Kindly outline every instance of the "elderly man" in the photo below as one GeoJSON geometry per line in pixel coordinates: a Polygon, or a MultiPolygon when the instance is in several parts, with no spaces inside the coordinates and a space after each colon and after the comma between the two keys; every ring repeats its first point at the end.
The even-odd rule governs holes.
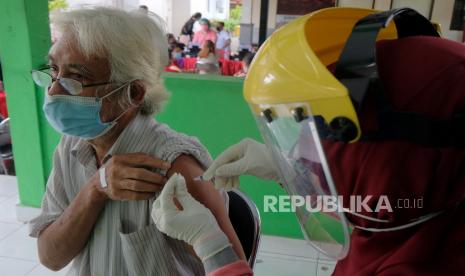
{"type": "Polygon", "coordinates": [[[63,135],[54,155],[53,169],[49,177],[40,215],[30,222],[30,235],[38,238],[38,252],[41,263],[53,270],[60,270],[72,260],[71,275],[204,275],[203,265],[188,245],[182,241],[170,238],[158,231],[150,217],[153,202],[168,178],[175,173],[182,174],[186,178],[189,191],[212,212],[239,256],[244,257],[240,244],[228,218],[224,200],[210,182],[193,181],[194,177],[202,174],[211,161],[209,154],[196,139],[173,131],[166,126],[158,123],[152,118],[168,95],[164,88],[160,74],[168,60],[165,35],[154,19],[137,12],[132,13],[106,8],[92,8],[59,13],[51,17],[57,35],[56,40],[49,52],[49,66],[32,72],[35,83],[46,88],[44,110],[47,119],[52,126],[63,135]]]}

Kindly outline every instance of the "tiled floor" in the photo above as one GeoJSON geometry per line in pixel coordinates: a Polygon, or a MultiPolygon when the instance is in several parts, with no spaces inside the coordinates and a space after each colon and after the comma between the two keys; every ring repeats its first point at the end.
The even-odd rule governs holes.
{"type": "Polygon", "coordinates": [[[53,275],[65,275],[65,271],[56,273],[51,272],[39,264],[37,254],[36,240],[28,236],[27,225],[17,221],[15,213],[15,207],[18,202],[18,194],[16,181],[16,177],[4,176],[0,176],[0,275],[13,276],[32,275],[36,276],[53,275]]]}
{"type": "MultiPolygon", "coordinates": [[[[18,197],[17,186],[15,177],[5,176],[0,176],[0,275],[5,276],[26,276],[66,275],[66,268],[59,272],[53,272],[40,265],[37,256],[37,251],[36,240],[28,236],[28,230],[26,225],[16,220],[15,207],[18,202],[18,197]]],[[[260,276],[284,275],[288,276],[307,275],[315,275],[322,276],[331,275],[334,268],[334,263],[315,251],[308,245],[304,241],[270,236],[262,236],[260,248],[257,258],[257,262],[255,268],[255,275],[260,276]]]]}

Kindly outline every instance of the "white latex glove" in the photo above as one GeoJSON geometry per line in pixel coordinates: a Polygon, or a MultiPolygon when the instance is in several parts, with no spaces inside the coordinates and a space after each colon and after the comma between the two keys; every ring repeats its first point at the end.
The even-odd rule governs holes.
{"type": "Polygon", "coordinates": [[[193,246],[195,251],[202,261],[206,260],[230,245],[229,240],[219,226],[211,211],[191,196],[188,191],[183,176],[179,174],[173,174],[167,182],[159,196],[154,202],[151,215],[153,220],[160,231],[173,238],[182,240],[193,246]],[[182,206],[182,210],[178,209],[173,200],[174,196],[182,206]]]}
{"type": "Polygon", "coordinates": [[[215,184],[216,188],[224,188],[228,190],[239,187],[239,176],[245,174],[252,175],[263,179],[281,182],[276,168],[272,159],[271,154],[266,146],[251,139],[247,138],[225,150],[212,164],[204,174],[203,177],[206,180],[210,180],[215,177],[215,184]]]}

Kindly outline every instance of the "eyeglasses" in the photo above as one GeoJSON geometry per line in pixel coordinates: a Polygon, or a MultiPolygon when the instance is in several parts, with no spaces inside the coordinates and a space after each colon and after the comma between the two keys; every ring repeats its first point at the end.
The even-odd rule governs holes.
{"type": "Polygon", "coordinates": [[[37,85],[46,88],[50,87],[54,81],[58,81],[63,88],[64,88],[66,92],[72,95],[77,95],[81,93],[84,88],[88,87],[92,87],[110,84],[112,82],[105,82],[92,84],[88,84],[84,85],[80,81],[69,78],[63,78],[53,77],[51,73],[51,67],[45,67],[40,69],[31,71],[32,78],[37,85]]]}

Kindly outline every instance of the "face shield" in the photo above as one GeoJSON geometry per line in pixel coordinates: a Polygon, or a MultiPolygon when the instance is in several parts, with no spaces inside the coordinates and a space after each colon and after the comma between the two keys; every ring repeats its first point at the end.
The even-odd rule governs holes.
{"type": "Polygon", "coordinates": [[[278,168],[283,186],[291,197],[292,209],[295,213],[300,224],[305,237],[313,246],[325,254],[336,259],[342,259],[347,255],[349,246],[349,229],[348,224],[337,199],[337,192],[331,176],[319,135],[318,125],[321,125],[322,118],[312,116],[310,108],[306,103],[296,103],[294,104],[285,104],[261,106],[261,116],[256,116],[257,124],[278,168]]]}

